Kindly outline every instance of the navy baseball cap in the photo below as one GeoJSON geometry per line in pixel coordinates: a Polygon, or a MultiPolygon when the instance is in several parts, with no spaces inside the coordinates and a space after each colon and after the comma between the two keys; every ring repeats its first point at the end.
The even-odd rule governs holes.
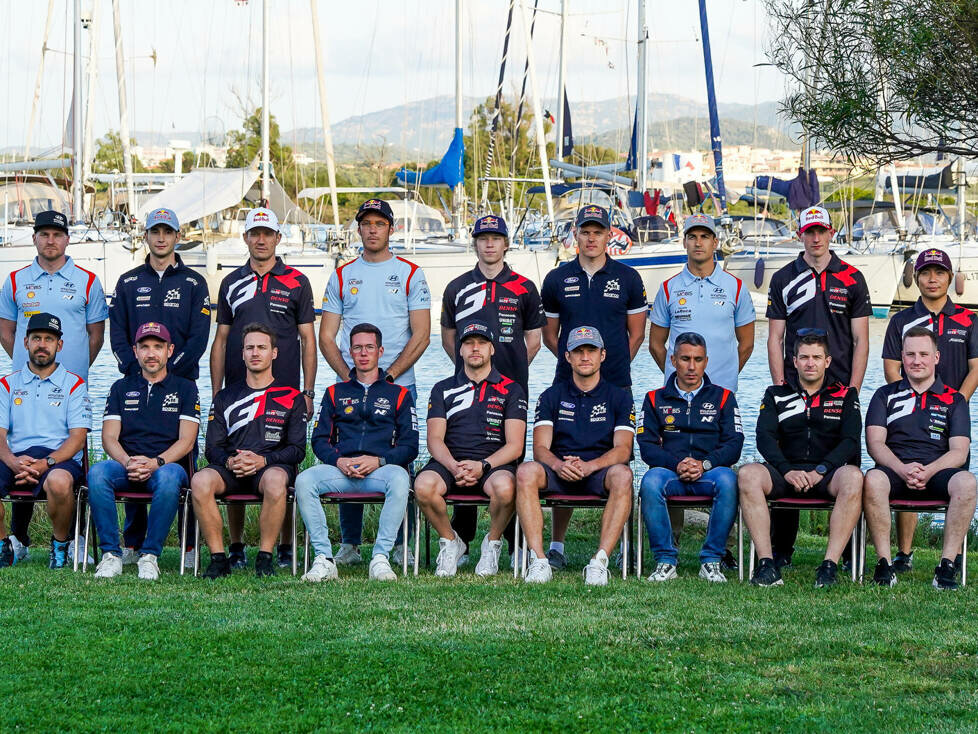
{"type": "Polygon", "coordinates": [[[34,225],[34,233],[45,228],[52,228],[57,229],[67,234],[69,234],[67,217],[61,212],[54,210],[47,210],[39,213],[35,216],[34,225]]]}
{"type": "Polygon", "coordinates": [[[473,237],[477,237],[483,234],[498,234],[508,238],[508,230],[505,220],[501,217],[493,215],[487,215],[477,220],[474,225],[472,233],[473,237]]]}
{"type": "Polygon", "coordinates": [[[945,251],[934,248],[930,248],[921,252],[918,256],[915,263],[914,271],[918,272],[924,268],[933,265],[943,268],[953,273],[953,265],[950,257],[945,251]]]}
{"type": "Polygon", "coordinates": [[[575,225],[579,227],[587,223],[596,223],[605,228],[610,229],[610,218],[607,210],[602,207],[593,204],[589,204],[578,211],[575,225]]]}
{"type": "Polygon", "coordinates": [[[29,334],[33,331],[47,331],[56,334],[59,338],[63,335],[61,322],[58,317],[50,313],[44,312],[40,312],[31,316],[27,324],[26,333],[29,334]]]}
{"type": "Polygon", "coordinates": [[[493,341],[493,335],[489,326],[485,322],[474,320],[467,323],[462,329],[460,333],[460,343],[471,337],[479,336],[491,342],[493,341]]]}
{"type": "Polygon", "coordinates": [[[175,231],[180,230],[180,225],[176,214],[173,210],[165,208],[162,208],[151,211],[147,216],[145,226],[145,230],[149,230],[153,227],[160,224],[166,225],[175,231]]]}
{"type": "Polygon", "coordinates": [[[388,202],[380,199],[368,199],[361,204],[357,212],[355,219],[359,223],[364,216],[369,213],[375,213],[380,215],[386,219],[392,224],[394,223],[394,217],[393,212],[388,202]]]}
{"type": "Polygon", "coordinates": [[[566,347],[567,351],[572,351],[577,348],[583,346],[592,346],[603,349],[604,343],[599,331],[595,327],[589,326],[582,326],[576,328],[569,334],[566,347]]]}

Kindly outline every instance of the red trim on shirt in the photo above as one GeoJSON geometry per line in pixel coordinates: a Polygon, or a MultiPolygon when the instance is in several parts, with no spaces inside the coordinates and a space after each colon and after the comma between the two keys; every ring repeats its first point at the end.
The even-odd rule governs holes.
{"type": "Polygon", "coordinates": [[[648,396],[650,400],[650,404],[654,409],[655,405],[656,393],[658,391],[654,390],[648,392],[648,396]]]}
{"type": "Polygon", "coordinates": [[[7,382],[6,377],[2,377],[1,379],[0,377],[0,382],[7,391],[9,394],[10,390],[11,392],[9,384],[7,382]]]}
{"type": "Polygon", "coordinates": [[[80,267],[76,265],[78,269],[87,274],[88,278],[85,289],[86,304],[89,302],[90,292],[92,286],[97,276],[92,272],[80,267]]]}
{"type": "Polygon", "coordinates": [[[410,294],[411,281],[415,272],[419,271],[419,266],[410,261],[396,255],[396,259],[406,264],[410,267],[410,272],[406,280],[405,294],[409,296],[410,294]]]}
{"type": "Polygon", "coordinates": [[[721,410],[723,408],[730,394],[730,390],[724,389],[720,405],[721,410]]]}
{"type": "Polygon", "coordinates": [[[400,386],[400,392],[396,404],[396,410],[399,410],[402,404],[405,397],[409,392],[407,388],[400,386]]]}
{"type": "Polygon", "coordinates": [[[17,286],[16,275],[31,266],[26,266],[22,268],[15,271],[11,272],[10,277],[12,286],[12,290],[11,297],[16,305],[16,296],[17,286]]]}
{"type": "Polygon", "coordinates": [[[835,277],[846,286],[852,286],[856,284],[856,280],[851,276],[859,271],[854,267],[843,261],[839,261],[846,268],[834,274],[835,277]]]}
{"type": "Polygon", "coordinates": [[[68,394],[72,394],[80,385],[84,384],[84,379],[77,375],[69,371],[68,370],[68,374],[77,377],[77,381],[70,390],[68,394]]]}

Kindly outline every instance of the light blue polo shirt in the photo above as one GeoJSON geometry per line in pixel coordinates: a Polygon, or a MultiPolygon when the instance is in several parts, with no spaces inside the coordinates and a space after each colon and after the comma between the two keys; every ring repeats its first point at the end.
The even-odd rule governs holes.
{"type": "Polygon", "coordinates": [[[655,297],[651,314],[652,324],[670,329],[667,345],[665,380],[675,371],[671,364],[675,338],[681,333],[689,331],[699,333],[706,341],[709,361],[706,372],[712,382],[733,391],[737,391],[739,370],[738,345],[734,329],[755,321],[755,310],[747,288],[740,279],[727,272],[717,263],[712,274],[704,278],[695,277],[687,267],[662,283],[655,297]]]}
{"type": "Polygon", "coordinates": [[[38,263],[36,257],[30,265],[10,273],[0,289],[0,318],[17,322],[12,363],[14,370],[27,365],[28,357],[24,344],[27,320],[36,313],[47,312],[61,319],[64,345],[57,358],[66,369],[88,380],[89,362],[89,341],[86,325],[106,320],[108,316],[108,309],[102,285],[95,274],[77,266],[67,256],[65,265],[54,273],[48,273],[38,263]]]}
{"type": "MultiPolygon", "coordinates": [[[[33,446],[42,446],[55,450],[65,442],[72,428],[92,429],[92,411],[86,383],[81,377],[59,364],[53,373],[43,380],[27,367],[0,378],[0,428],[8,430],[7,441],[10,449],[15,455],[33,446]]],[[[82,455],[80,451],[74,458],[81,463],[82,455]]]]}

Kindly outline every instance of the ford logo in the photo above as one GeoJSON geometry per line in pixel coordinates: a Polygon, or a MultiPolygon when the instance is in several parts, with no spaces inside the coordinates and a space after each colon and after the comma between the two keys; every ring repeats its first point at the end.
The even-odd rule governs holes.
{"type": "Polygon", "coordinates": [[[149,293],[151,292],[151,288],[149,287],[144,286],[137,289],[137,293],[149,293]]]}

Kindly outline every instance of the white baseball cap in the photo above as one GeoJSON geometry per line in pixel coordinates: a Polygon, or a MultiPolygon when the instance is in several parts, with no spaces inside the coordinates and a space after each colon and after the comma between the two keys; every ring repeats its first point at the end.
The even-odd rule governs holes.
{"type": "Polygon", "coordinates": [[[247,232],[252,229],[262,227],[276,232],[280,232],[279,222],[275,213],[271,209],[260,207],[249,210],[246,218],[244,231],[247,232]]]}
{"type": "Polygon", "coordinates": [[[813,226],[821,226],[827,229],[832,229],[832,224],[828,213],[825,208],[818,206],[814,206],[803,210],[799,218],[799,232],[803,232],[807,229],[813,226]]]}

